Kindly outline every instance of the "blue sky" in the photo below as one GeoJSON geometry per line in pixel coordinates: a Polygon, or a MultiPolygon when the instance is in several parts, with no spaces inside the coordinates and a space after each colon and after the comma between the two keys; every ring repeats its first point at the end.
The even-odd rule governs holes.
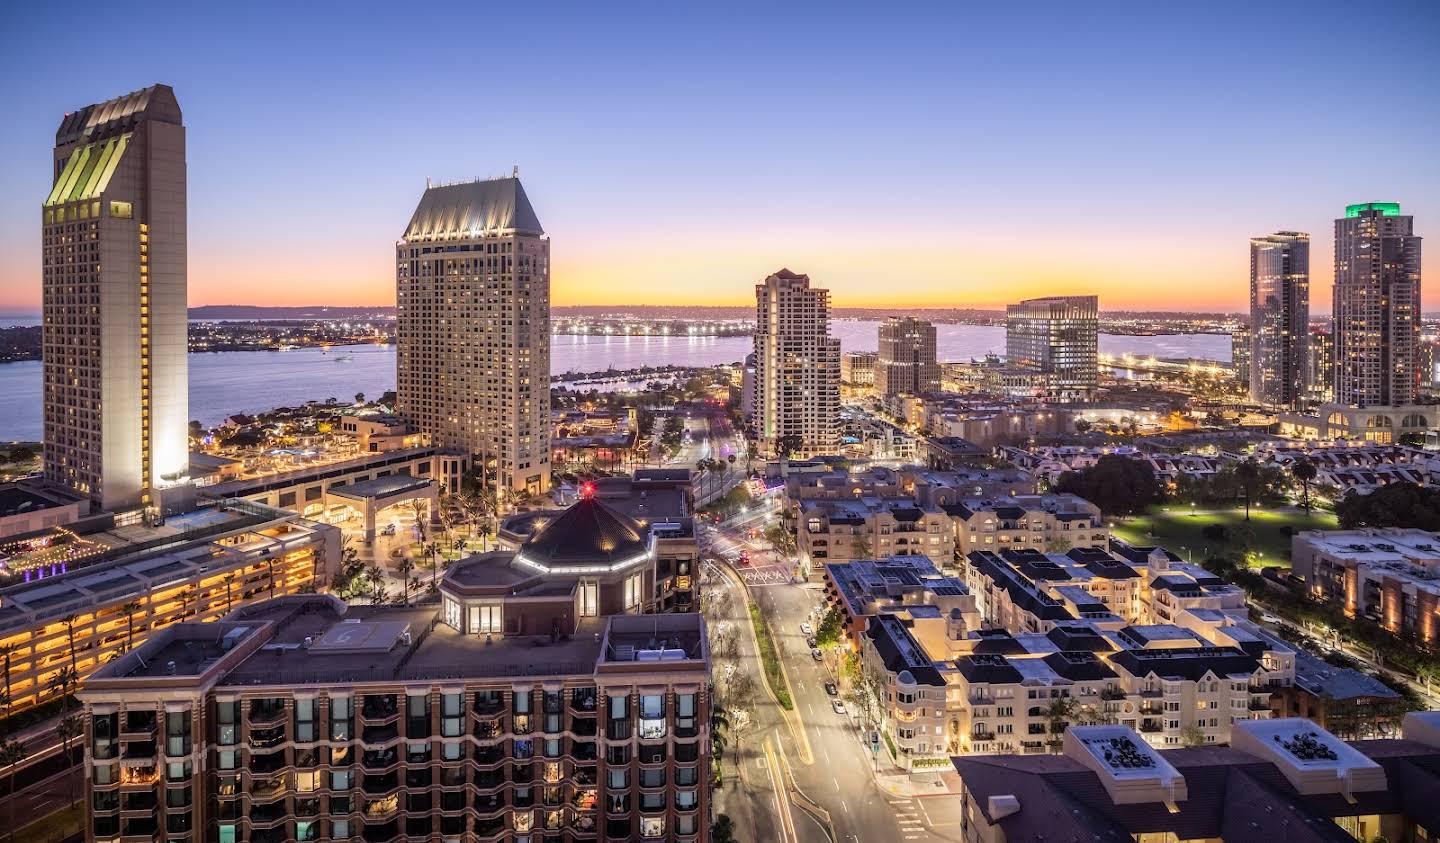
{"type": "Polygon", "coordinates": [[[1425,235],[1440,221],[1440,7],[1436,2],[1249,4],[1062,3],[996,4],[532,4],[520,10],[437,2],[401,7],[358,4],[114,4],[83,7],[13,3],[0,13],[0,57],[8,110],[0,151],[0,310],[31,309],[39,302],[39,203],[48,190],[53,130],[64,112],[162,80],[176,87],[189,131],[191,303],[374,304],[393,302],[393,248],[426,180],[507,174],[516,163],[553,246],[555,303],[746,303],[755,280],[785,264],[832,288],[837,304],[994,306],[1030,293],[1097,292],[1106,307],[1239,308],[1246,304],[1247,236],[1286,228],[1311,232],[1315,309],[1328,308],[1332,221],[1350,201],[1400,201],[1425,235]]]}

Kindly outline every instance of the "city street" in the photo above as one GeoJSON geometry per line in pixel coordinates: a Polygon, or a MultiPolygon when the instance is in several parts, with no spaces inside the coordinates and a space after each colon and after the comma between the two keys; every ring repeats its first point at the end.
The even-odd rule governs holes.
{"type": "Polygon", "coordinates": [[[799,624],[818,621],[810,612],[822,601],[819,584],[790,582],[790,566],[776,558],[763,540],[751,539],[749,534],[775,511],[775,503],[770,500],[704,533],[706,549],[720,559],[736,556],[738,547],[751,550],[752,566],[720,568],[721,562],[708,563],[711,580],[732,592],[733,598],[727,620],[744,630],[738,669],[752,671],[757,683],[763,683],[763,670],[754,650],[740,582],[745,580],[774,637],[796,707],[789,719],[767,694],[757,706],[757,724],[737,749],[734,739],[726,765],[727,786],[717,794],[717,809],[736,820],[739,839],[804,841],[833,839],[844,841],[900,840],[933,841],[960,840],[958,800],[910,795],[925,788],[944,795],[938,773],[905,777],[872,754],[855,712],[837,713],[824,686],[835,679],[832,666],[815,661],[799,624]],[[793,788],[776,787],[784,772],[772,773],[763,746],[774,746],[793,780],[793,788]],[[786,571],[778,582],[768,573],[764,582],[753,582],[755,571],[786,571]],[[735,759],[743,771],[739,787],[729,778],[735,759]],[[809,802],[819,811],[805,810],[809,802]]]}

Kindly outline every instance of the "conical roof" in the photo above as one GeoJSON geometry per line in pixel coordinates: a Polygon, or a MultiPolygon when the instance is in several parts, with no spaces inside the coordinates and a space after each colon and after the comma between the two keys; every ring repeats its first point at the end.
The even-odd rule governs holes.
{"type": "Polygon", "coordinates": [[[544,231],[518,178],[511,177],[428,186],[404,234],[404,242],[420,242],[469,238],[513,232],[523,234],[542,235],[544,231]]]}
{"type": "Polygon", "coordinates": [[[553,568],[584,565],[605,564],[628,559],[646,550],[646,531],[637,521],[613,509],[592,496],[581,499],[541,529],[521,546],[520,552],[526,558],[553,568]]]}

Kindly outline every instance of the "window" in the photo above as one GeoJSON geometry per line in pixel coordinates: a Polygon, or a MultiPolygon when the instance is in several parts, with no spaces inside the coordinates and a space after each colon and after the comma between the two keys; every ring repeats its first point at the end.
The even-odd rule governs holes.
{"type": "Polygon", "coordinates": [[[306,793],[315,791],[320,787],[321,775],[320,771],[316,770],[297,771],[296,778],[296,788],[298,792],[306,793]]]}
{"type": "Polygon", "coordinates": [[[475,634],[486,633],[498,633],[503,631],[502,627],[501,606],[497,604],[488,604],[469,607],[469,620],[470,632],[475,634]]]}
{"type": "MultiPolygon", "coordinates": [[[[112,218],[125,219],[131,219],[133,216],[133,208],[132,203],[128,202],[111,200],[110,205],[110,215],[112,218]]],[[[227,843],[222,838],[221,843],[227,843]]],[[[233,826],[231,830],[233,835],[233,826]]]]}
{"type": "Polygon", "coordinates": [[[219,828],[218,839],[219,843],[237,843],[237,826],[233,823],[220,823],[219,828]]]}
{"type": "Polygon", "coordinates": [[[580,617],[593,617],[598,615],[598,583],[591,581],[583,581],[580,583],[579,594],[580,606],[579,613],[580,617]]]}
{"type": "Polygon", "coordinates": [[[629,609],[638,608],[643,598],[642,593],[643,577],[642,573],[636,573],[627,578],[624,582],[624,608],[629,609]]]}
{"type": "Polygon", "coordinates": [[[446,600],[444,608],[444,622],[453,628],[458,630],[462,630],[461,610],[460,604],[453,600],[446,600]]]}

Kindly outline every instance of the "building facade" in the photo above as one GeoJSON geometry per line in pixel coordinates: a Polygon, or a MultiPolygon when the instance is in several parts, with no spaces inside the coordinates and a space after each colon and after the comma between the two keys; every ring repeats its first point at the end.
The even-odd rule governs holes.
{"type": "Polygon", "coordinates": [[[1235,326],[1231,336],[1232,366],[1239,386],[1248,392],[1251,381],[1251,328],[1247,323],[1235,326]]]}
{"type": "Polygon", "coordinates": [[[1284,231],[1250,240],[1250,398],[1255,403],[1276,406],[1294,407],[1305,399],[1308,369],[1309,311],[1309,235],[1304,233],[1284,231]]]}
{"type": "Polygon", "coordinates": [[[397,248],[397,411],[441,447],[459,449],[494,467],[498,489],[506,494],[529,495],[544,493],[550,486],[550,416],[549,241],[519,181],[513,177],[428,186],[397,248]]]}
{"type": "Polygon", "coordinates": [[[754,427],[764,454],[775,455],[788,445],[796,456],[834,453],[838,443],[839,420],[840,342],[829,334],[829,291],[811,286],[809,277],[783,269],[756,285],[755,376],[754,427]]]}
{"type": "Polygon", "coordinates": [[[1440,639],[1440,535],[1416,529],[1384,528],[1331,531],[1303,531],[1292,537],[1292,564],[1295,575],[1303,580],[1310,598],[1339,606],[1348,617],[1369,619],[1396,635],[1411,636],[1428,647],[1440,639]]]}
{"type": "Polygon", "coordinates": [[[157,85],[66,114],[56,133],[52,190],[43,203],[42,295],[44,318],[44,472],[46,480],[83,494],[101,508],[114,511],[168,507],[161,499],[162,490],[182,485],[188,470],[187,257],[185,129],[173,89],[157,85]]]}
{"type": "Polygon", "coordinates": [[[878,358],[878,352],[862,351],[843,352],[841,359],[841,380],[843,385],[869,388],[875,386],[876,370],[876,365],[878,358]]]}
{"type": "Polygon", "coordinates": [[[1310,400],[1315,403],[1333,403],[1334,387],[1334,337],[1330,330],[1311,327],[1309,336],[1307,368],[1307,393],[1310,400]]]}
{"type": "Polygon", "coordinates": [[[1335,220],[1335,281],[1333,301],[1333,326],[1335,342],[1335,403],[1362,407],[1413,405],[1420,385],[1421,239],[1413,233],[1413,217],[1402,215],[1398,204],[1373,202],[1347,206],[1345,217],[1335,220]]]}
{"type": "Polygon", "coordinates": [[[1040,375],[1035,397],[1057,402],[1084,401],[1098,388],[1098,296],[1066,296],[1033,299],[1007,306],[1006,322],[1007,366],[1022,375],[1040,375]]]}
{"type": "Polygon", "coordinates": [[[878,354],[874,369],[875,392],[882,396],[905,394],[922,395],[938,391],[940,383],[940,371],[937,359],[935,326],[929,322],[908,317],[890,317],[878,328],[878,354]]]}
{"type": "Polygon", "coordinates": [[[326,587],[340,566],[341,542],[338,529],[245,501],[229,501],[223,508],[204,514],[209,525],[201,535],[182,540],[173,535],[157,549],[113,550],[114,558],[51,577],[30,579],[0,590],[0,647],[6,650],[6,689],[11,695],[8,709],[12,714],[59,697],[62,690],[61,671],[67,668],[80,680],[167,627],[178,622],[215,620],[247,602],[326,587]]]}
{"type": "Polygon", "coordinates": [[[397,840],[548,841],[708,840],[710,803],[709,660],[703,620],[696,614],[589,618],[565,638],[467,633],[428,607],[348,607],[332,597],[314,595],[267,601],[213,623],[177,625],[98,672],[85,688],[87,840],[174,839],[267,843],[297,840],[397,840]]]}

